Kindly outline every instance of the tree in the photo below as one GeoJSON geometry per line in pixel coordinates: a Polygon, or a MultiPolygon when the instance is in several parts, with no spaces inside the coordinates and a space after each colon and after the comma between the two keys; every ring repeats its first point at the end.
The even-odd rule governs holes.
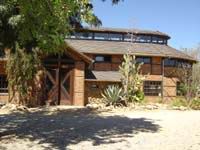
{"type": "MultiPolygon", "coordinates": [[[[197,62],[193,64],[191,68],[190,64],[188,67],[188,64],[182,64],[180,67],[179,65],[177,70],[176,68],[176,72],[179,78],[180,82],[180,87],[181,93],[185,98],[187,102],[188,106],[190,106],[193,100],[193,99],[198,98],[200,97],[200,75],[199,77],[200,71],[200,66],[199,62],[197,62]]],[[[189,55],[198,60],[200,59],[200,45],[199,45],[196,47],[191,49],[185,48],[182,50],[184,51],[189,55]]]]}
{"type": "MultiPolygon", "coordinates": [[[[18,94],[18,104],[27,104],[29,97],[30,90],[32,86],[32,82],[37,72],[40,67],[40,56],[47,54],[57,53],[62,54],[65,44],[64,40],[66,36],[72,32],[75,27],[80,27],[83,22],[97,26],[97,25],[101,25],[101,21],[98,18],[93,12],[93,6],[89,0],[30,0],[28,3],[27,0],[0,0],[0,49],[5,50],[8,55],[7,70],[9,85],[9,90],[12,91],[12,97],[14,102],[18,94]]],[[[112,0],[114,5],[121,0],[112,0]]]]}

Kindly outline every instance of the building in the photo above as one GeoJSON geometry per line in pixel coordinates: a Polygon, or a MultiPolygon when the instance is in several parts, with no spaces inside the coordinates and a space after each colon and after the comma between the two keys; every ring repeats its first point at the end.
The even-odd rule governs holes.
{"type": "MultiPolygon", "coordinates": [[[[120,74],[118,71],[123,59],[123,55],[128,52],[135,55],[138,62],[143,62],[141,70],[142,74],[147,75],[143,85],[143,88],[146,98],[153,101],[163,98],[167,101],[177,96],[177,87],[179,83],[179,79],[177,75],[178,69],[182,66],[192,67],[192,65],[196,60],[188,55],[169,46],[168,43],[170,36],[164,33],[157,31],[153,31],[130,29],[97,28],[85,28],[77,30],[68,37],[66,39],[67,46],[64,55],[60,56],[49,56],[43,59],[43,64],[46,69],[45,76],[38,81],[38,87],[35,91],[37,94],[36,99],[42,104],[48,102],[57,104],[78,105],[85,105],[90,97],[95,97],[93,98],[101,97],[101,91],[111,84],[120,84],[120,74]]],[[[0,63],[0,101],[6,101],[8,98],[8,93],[5,69],[6,58],[2,57],[0,63]]]]}

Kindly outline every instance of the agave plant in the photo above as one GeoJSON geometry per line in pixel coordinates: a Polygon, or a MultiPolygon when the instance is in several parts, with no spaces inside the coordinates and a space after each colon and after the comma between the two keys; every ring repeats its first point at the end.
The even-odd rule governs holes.
{"type": "Polygon", "coordinates": [[[106,105],[111,105],[116,106],[125,105],[122,103],[122,99],[121,99],[123,92],[122,88],[121,88],[117,85],[110,85],[103,91],[102,96],[106,102],[108,104],[106,105]]]}

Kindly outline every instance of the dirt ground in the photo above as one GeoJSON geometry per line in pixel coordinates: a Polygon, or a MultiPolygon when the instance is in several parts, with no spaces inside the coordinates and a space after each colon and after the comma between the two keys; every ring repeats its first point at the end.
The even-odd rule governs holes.
{"type": "Polygon", "coordinates": [[[66,150],[133,150],[200,150],[200,111],[186,111],[164,110],[140,111],[112,111],[114,112],[106,111],[92,111],[86,108],[62,107],[49,107],[51,108],[32,109],[28,112],[11,112],[0,110],[0,150],[54,150],[52,149],[66,150]]]}

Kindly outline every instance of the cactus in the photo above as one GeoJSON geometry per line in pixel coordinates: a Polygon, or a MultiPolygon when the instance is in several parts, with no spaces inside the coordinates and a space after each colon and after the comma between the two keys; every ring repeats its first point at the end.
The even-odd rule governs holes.
{"type": "Polygon", "coordinates": [[[140,74],[140,69],[142,64],[137,63],[134,55],[128,54],[126,54],[123,56],[124,60],[119,68],[119,70],[122,76],[121,79],[122,84],[122,88],[124,92],[123,99],[127,101],[128,102],[139,102],[144,98],[140,98],[142,97],[137,94],[143,92],[141,91],[142,85],[144,78],[145,77],[140,74]]]}

